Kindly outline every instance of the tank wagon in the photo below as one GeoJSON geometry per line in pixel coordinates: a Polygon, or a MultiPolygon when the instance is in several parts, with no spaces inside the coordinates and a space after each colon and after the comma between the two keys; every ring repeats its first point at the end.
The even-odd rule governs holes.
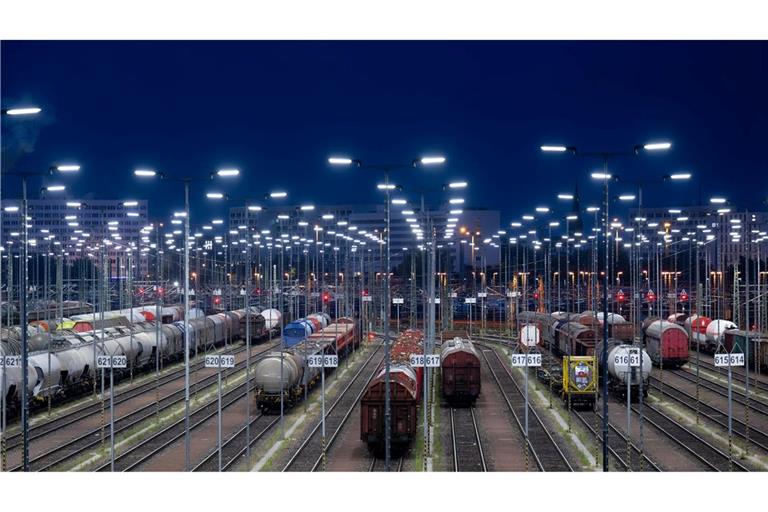
{"type": "Polygon", "coordinates": [[[442,393],[448,402],[455,404],[473,404],[481,392],[481,369],[479,356],[473,344],[470,340],[457,337],[443,343],[441,351],[441,377],[442,393]]]}
{"type": "MultiPolygon", "coordinates": [[[[421,390],[423,368],[419,367],[415,368],[410,365],[410,355],[422,353],[423,333],[417,330],[408,330],[401,333],[392,345],[390,352],[390,392],[391,416],[390,445],[395,450],[404,448],[412,442],[416,435],[417,423],[417,411],[421,390]]],[[[385,403],[385,370],[383,362],[366,388],[361,399],[361,440],[367,444],[369,450],[379,454],[385,443],[384,407],[385,403]]]]}
{"type": "MultiPolygon", "coordinates": [[[[119,380],[129,371],[139,372],[154,367],[158,357],[165,362],[180,359],[184,354],[183,322],[157,325],[155,320],[125,325],[120,325],[84,332],[59,330],[55,332],[36,335],[37,343],[30,343],[30,347],[43,346],[43,350],[31,350],[27,368],[29,387],[29,398],[33,401],[51,397],[57,399],[78,394],[85,389],[90,389],[97,372],[94,366],[94,355],[125,355],[128,360],[128,369],[115,371],[115,378],[119,380]]],[[[190,321],[190,349],[203,347],[192,342],[205,339],[207,346],[213,347],[240,339],[245,335],[245,309],[196,319],[190,321]]],[[[17,408],[20,402],[21,379],[23,374],[21,369],[6,368],[4,394],[11,409],[17,408]]],[[[263,327],[263,318],[252,308],[251,321],[251,340],[263,339],[267,332],[263,327]]],[[[17,354],[16,347],[4,339],[0,346],[0,353],[7,355],[17,354]]],[[[2,368],[0,368],[0,382],[2,382],[2,368]]]]}
{"type": "Polygon", "coordinates": [[[666,368],[678,368],[688,361],[689,352],[687,332],[680,325],[655,317],[650,317],[643,322],[642,329],[644,343],[647,351],[654,365],[666,368]]]}
{"type": "MultiPolygon", "coordinates": [[[[748,364],[756,370],[768,370],[768,337],[766,334],[753,331],[749,333],[749,345],[748,364]]],[[[729,329],[724,332],[723,339],[723,345],[728,352],[739,352],[744,353],[746,358],[747,350],[746,346],[747,338],[747,332],[743,330],[733,329],[729,329]]]]}
{"type": "MultiPolygon", "coordinates": [[[[628,344],[619,339],[609,339],[607,343],[607,367],[609,392],[626,399],[627,383],[629,379],[631,395],[635,398],[639,396],[639,388],[642,380],[644,397],[648,397],[648,381],[653,364],[647,351],[632,344],[628,344]],[[639,350],[642,358],[642,372],[640,366],[634,367],[630,366],[629,353],[632,348],[639,350]]],[[[596,348],[596,359],[600,370],[603,342],[599,341],[596,348]]]]}
{"type": "MultiPolygon", "coordinates": [[[[255,365],[254,374],[257,407],[268,413],[278,410],[282,400],[284,407],[291,407],[304,399],[304,391],[312,389],[320,378],[322,368],[308,366],[308,357],[315,355],[338,355],[340,360],[349,353],[356,342],[356,326],[353,320],[348,318],[339,318],[336,322],[331,324],[285,350],[270,352],[255,365]]],[[[329,367],[326,372],[333,371],[329,367]]]]}

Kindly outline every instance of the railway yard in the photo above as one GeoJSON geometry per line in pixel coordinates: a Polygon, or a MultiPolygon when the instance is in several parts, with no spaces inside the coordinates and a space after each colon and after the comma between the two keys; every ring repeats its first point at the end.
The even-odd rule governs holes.
{"type": "MultiPolygon", "coordinates": [[[[427,372],[412,359],[424,351],[425,336],[421,330],[390,331],[390,351],[386,352],[383,332],[361,333],[353,320],[316,315],[305,339],[286,341],[257,310],[249,364],[241,330],[248,318],[241,313],[221,316],[224,330],[204,342],[205,349],[190,357],[188,429],[185,413],[185,365],[173,356],[124,376],[114,387],[113,416],[109,409],[109,390],[86,385],[47,408],[36,407],[28,425],[28,471],[267,471],[276,472],[399,471],[466,472],[509,471],[582,472],[601,470],[604,427],[608,428],[609,469],[615,471],[768,471],[768,374],[750,371],[747,392],[746,368],[735,368],[731,376],[731,438],[728,433],[728,372],[713,363],[713,355],[687,346],[686,363],[672,367],[651,366],[642,373],[646,396],[640,402],[637,383],[631,384],[634,395],[628,412],[626,397],[609,392],[608,422],[603,423],[603,397],[598,388],[586,386],[590,395],[585,408],[583,392],[564,382],[558,369],[568,372],[569,361],[562,343],[583,343],[600,346],[599,339],[586,340],[581,329],[563,326],[562,319],[545,326],[552,316],[540,314],[526,325],[548,330],[538,347],[542,365],[528,368],[512,362],[521,341],[493,329],[473,335],[444,331],[435,349],[441,363],[427,372]],[[391,447],[386,457],[384,381],[386,354],[390,353],[391,402],[391,447]],[[307,367],[311,352],[339,357],[337,368],[307,367]],[[204,363],[210,355],[233,356],[231,367],[217,370],[204,363]],[[286,360],[305,365],[292,386],[286,360]],[[279,397],[281,387],[284,391],[281,415],[279,397]]],[[[3,435],[3,471],[20,471],[23,465],[18,417],[9,412],[9,426],[3,435]]],[[[141,332],[150,332],[154,324],[149,321],[141,332]]]]}

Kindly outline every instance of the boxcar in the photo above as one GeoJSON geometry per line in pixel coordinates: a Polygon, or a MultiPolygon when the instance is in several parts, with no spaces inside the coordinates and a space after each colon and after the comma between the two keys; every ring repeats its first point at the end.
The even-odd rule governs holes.
{"type": "Polygon", "coordinates": [[[654,365],[666,368],[673,368],[680,367],[688,361],[689,349],[688,334],[683,328],[676,324],[652,316],[644,321],[642,329],[646,349],[654,365]]]}
{"type": "MultiPolygon", "coordinates": [[[[749,365],[755,369],[768,370],[768,337],[764,334],[753,331],[749,333],[749,353],[748,357],[749,365]]],[[[723,340],[723,344],[728,352],[740,352],[746,355],[747,351],[746,346],[747,332],[743,330],[729,329],[724,332],[723,340]]]]}
{"type": "Polygon", "coordinates": [[[473,404],[481,392],[481,379],[480,360],[472,342],[466,339],[455,338],[444,343],[441,352],[441,377],[442,393],[448,402],[455,404],[473,404]]]}

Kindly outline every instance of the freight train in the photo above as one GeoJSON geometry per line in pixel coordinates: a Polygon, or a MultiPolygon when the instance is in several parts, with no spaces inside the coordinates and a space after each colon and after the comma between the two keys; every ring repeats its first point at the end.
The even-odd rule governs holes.
{"type": "MultiPolygon", "coordinates": [[[[410,358],[411,354],[422,354],[423,332],[416,330],[407,330],[400,334],[390,348],[390,427],[390,447],[395,450],[400,450],[406,447],[415,439],[417,428],[417,410],[422,389],[423,367],[411,367],[410,358]]],[[[384,362],[383,362],[363,393],[361,401],[361,440],[366,443],[370,451],[380,454],[385,444],[385,424],[384,420],[386,383],[384,362]]]]}
{"type": "MultiPolygon", "coordinates": [[[[101,355],[126,355],[128,369],[115,371],[115,378],[119,380],[128,371],[140,371],[154,367],[159,354],[161,361],[171,361],[181,359],[184,354],[184,322],[180,320],[159,325],[159,336],[156,321],[131,322],[128,315],[120,325],[83,332],[60,330],[50,333],[37,332],[29,338],[30,355],[26,370],[29,384],[29,400],[38,400],[71,396],[91,387],[97,372],[94,366],[95,358],[101,355]]],[[[192,310],[197,317],[187,321],[190,328],[190,352],[193,356],[200,350],[207,350],[226,342],[240,339],[245,335],[247,314],[245,309],[206,316],[199,310],[192,310]]],[[[0,383],[5,382],[1,390],[11,410],[19,406],[23,374],[21,368],[5,367],[5,374],[0,366],[0,383]]],[[[267,338],[272,331],[266,327],[264,316],[251,307],[251,334],[253,342],[267,338]]],[[[0,345],[0,355],[14,355],[20,353],[20,345],[11,338],[5,338],[0,345]]],[[[183,315],[183,309],[175,308],[176,312],[164,311],[163,318],[173,319],[183,315]]]]}
{"type": "Polygon", "coordinates": [[[481,392],[481,378],[480,359],[472,341],[457,337],[442,344],[441,353],[441,385],[443,397],[450,403],[455,405],[462,404],[473,404],[481,392]]]}
{"type": "Polygon", "coordinates": [[[309,366],[309,356],[324,355],[337,355],[340,361],[350,352],[357,342],[356,325],[351,318],[342,317],[284,350],[269,353],[258,362],[254,370],[254,378],[256,390],[256,406],[265,412],[272,412],[279,408],[281,403],[288,409],[303,399],[305,390],[309,391],[320,379],[322,368],[309,366]]]}

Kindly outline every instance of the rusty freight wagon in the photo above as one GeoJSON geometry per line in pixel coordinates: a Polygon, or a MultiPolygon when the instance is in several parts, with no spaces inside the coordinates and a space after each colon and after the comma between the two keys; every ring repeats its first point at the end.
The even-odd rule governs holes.
{"type": "MultiPolygon", "coordinates": [[[[423,332],[416,330],[408,330],[401,334],[392,344],[390,352],[390,408],[391,417],[390,444],[393,449],[402,449],[411,443],[416,436],[417,424],[417,412],[421,389],[423,368],[410,366],[410,356],[414,354],[422,354],[423,332]]],[[[385,367],[383,362],[363,394],[361,401],[361,440],[367,444],[369,450],[380,454],[385,444],[385,367]]]]}

